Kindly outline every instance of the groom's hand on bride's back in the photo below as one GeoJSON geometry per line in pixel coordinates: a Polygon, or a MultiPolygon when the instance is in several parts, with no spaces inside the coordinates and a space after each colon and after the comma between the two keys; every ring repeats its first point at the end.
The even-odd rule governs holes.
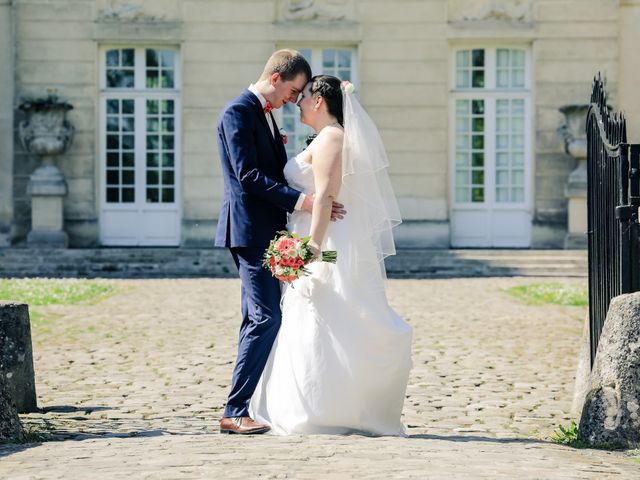
{"type": "MultiPolygon", "coordinates": [[[[337,202],[333,202],[332,204],[331,221],[335,221],[341,219],[343,219],[347,212],[345,210],[343,205],[337,202]]],[[[302,209],[310,214],[313,212],[314,195],[307,195],[304,200],[302,205],[302,209]]]]}

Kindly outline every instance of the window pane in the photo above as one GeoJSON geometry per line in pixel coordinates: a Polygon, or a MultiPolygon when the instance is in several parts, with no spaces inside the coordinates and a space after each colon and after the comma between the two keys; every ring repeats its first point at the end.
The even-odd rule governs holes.
{"type": "Polygon", "coordinates": [[[119,105],[119,101],[116,99],[111,99],[107,100],[107,114],[118,114],[120,111],[119,105]]]}
{"type": "Polygon", "coordinates": [[[484,50],[482,49],[474,49],[472,52],[472,63],[473,67],[484,67],[484,50]]]}
{"type": "Polygon", "coordinates": [[[469,70],[457,70],[457,74],[456,87],[459,88],[469,88],[470,86],[470,81],[469,70]]]}
{"type": "Polygon", "coordinates": [[[338,53],[338,67],[342,69],[350,69],[351,67],[351,55],[349,51],[341,50],[338,53]]]}
{"type": "Polygon", "coordinates": [[[158,172],[157,170],[147,170],[146,175],[146,181],[147,185],[158,185],[159,181],[159,177],[158,172]]]}
{"type": "Polygon", "coordinates": [[[165,186],[170,185],[168,186],[173,186],[174,184],[174,174],[173,170],[166,170],[162,171],[162,184],[165,186]]]}
{"type": "Polygon", "coordinates": [[[173,118],[163,118],[162,123],[162,131],[165,132],[173,132],[174,130],[174,122],[173,118]]]}
{"type": "Polygon", "coordinates": [[[475,114],[484,114],[484,100],[473,100],[472,103],[472,113],[475,114]]]}
{"type": "Polygon", "coordinates": [[[509,174],[508,170],[498,170],[496,173],[496,183],[499,185],[509,185],[509,174]]]}
{"type": "Polygon", "coordinates": [[[156,153],[147,153],[147,167],[158,167],[159,163],[158,158],[160,156],[156,153]]]}
{"type": "Polygon", "coordinates": [[[459,114],[468,114],[469,110],[469,100],[457,100],[456,103],[456,113],[459,114]]]}
{"type": "Polygon", "coordinates": [[[119,66],[119,50],[110,50],[106,52],[106,65],[108,66],[112,66],[116,67],[119,66]]]}
{"type": "Polygon", "coordinates": [[[122,183],[125,185],[132,185],[135,183],[134,180],[134,171],[132,170],[123,170],[122,173],[122,183]]]}
{"type": "Polygon", "coordinates": [[[470,52],[467,50],[463,50],[465,51],[458,51],[456,54],[456,66],[459,68],[467,68],[469,65],[470,52]]]}
{"type": "Polygon", "coordinates": [[[135,192],[134,188],[123,188],[122,191],[122,199],[123,203],[133,203],[135,200],[135,192]]]}
{"type": "Polygon", "coordinates": [[[497,64],[498,68],[507,68],[510,66],[509,61],[509,50],[507,49],[497,49],[497,64]]]}
{"type": "Polygon", "coordinates": [[[160,88],[174,88],[174,76],[173,71],[168,71],[166,70],[162,72],[161,82],[160,86],[162,87],[160,88]]]}
{"type": "Polygon", "coordinates": [[[129,116],[127,116],[122,118],[122,131],[125,132],[133,132],[134,130],[134,118],[129,116]]]}
{"type": "Polygon", "coordinates": [[[146,49],[146,66],[147,68],[151,67],[155,67],[155,68],[159,67],[159,64],[158,53],[156,50],[152,49],[146,49]]]}
{"type": "Polygon", "coordinates": [[[134,70],[123,70],[107,69],[106,73],[107,81],[107,88],[132,88],[134,85],[134,70]]]}
{"type": "Polygon", "coordinates": [[[468,166],[469,164],[469,158],[468,154],[464,153],[457,153],[456,156],[456,166],[468,166]]]}
{"type": "Polygon", "coordinates": [[[475,167],[480,167],[484,166],[484,153],[473,152],[472,157],[472,166],[475,167]]]}
{"type": "Polygon", "coordinates": [[[146,189],[147,193],[147,202],[150,203],[157,203],[159,200],[159,189],[157,188],[148,188],[146,189]]]}
{"type": "Polygon", "coordinates": [[[470,200],[470,192],[468,188],[457,188],[456,191],[456,201],[459,202],[469,202],[470,200]]]}
{"type": "Polygon", "coordinates": [[[133,150],[134,148],[134,136],[132,135],[123,135],[122,138],[122,149],[129,150],[133,150]]]}
{"type": "Polygon", "coordinates": [[[157,114],[159,110],[159,101],[157,100],[147,100],[146,104],[147,106],[147,113],[150,114],[157,114]]]}
{"type": "Polygon", "coordinates": [[[502,88],[508,88],[509,86],[509,70],[501,70],[503,69],[497,71],[497,87],[502,88]]]}
{"type": "Polygon", "coordinates": [[[162,113],[165,114],[173,114],[174,112],[174,101],[172,100],[163,100],[162,103],[162,113]]]}
{"type": "Polygon", "coordinates": [[[119,140],[119,136],[117,135],[107,135],[107,149],[114,150],[118,150],[120,145],[119,140]]]}
{"type": "Polygon", "coordinates": [[[119,154],[116,152],[108,152],[107,155],[107,167],[118,167],[119,165],[119,154]]]}
{"type": "Polygon", "coordinates": [[[475,149],[483,149],[484,147],[484,136],[480,135],[473,135],[472,146],[475,149]]]}
{"type": "Polygon", "coordinates": [[[458,170],[456,173],[456,185],[460,186],[464,186],[469,185],[470,181],[470,177],[469,172],[468,170],[458,170]]]}
{"type": "Polygon", "coordinates": [[[159,71],[155,70],[147,70],[146,77],[146,87],[149,88],[158,88],[159,86],[159,71]]]}
{"type": "Polygon", "coordinates": [[[472,73],[472,87],[475,88],[484,88],[484,71],[478,70],[474,70],[472,73]]]}
{"type": "Polygon", "coordinates": [[[106,201],[110,203],[115,203],[119,202],[119,189],[117,188],[107,188],[106,191],[106,201]]]}
{"type": "Polygon", "coordinates": [[[501,187],[496,189],[496,200],[499,202],[508,202],[509,200],[509,189],[504,187],[501,187]]]}
{"type": "Polygon", "coordinates": [[[162,148],[166,150],[173,150],[174,148],[174,136],[172,135],[163,135],[162,138],[162,148]]]}
{"type": "Polygon", "coordinates": [[[147,150],[156,150],[159,148],[160,140],[159,142],[159,137],[155,135],[147,135],[147,150]]]}
{"type": "Polygon", "coordinates": [[[484,188],[473,188],[472,191],[472,202],[476,203],[474,202],[480,203],[484,202],[484,188]]]}
{"type": "Polygon", "coordinates": [[[472,183],[475,185],[484,185],[484,171],[482,170],[474,170],[472,173],[472,183]]]}
{"type": "Polygon", "coordinates": [[[133,67],[135,66],[134,61],[134,49],[124,49],[120,52],[122,52],[121,58],[122,62],[122,66],[127,67],[133,67]]]}
{"type": "Polygon", "coordinates": [[[173,203],[174,201],[174,189],[172,188],[163,188],[162,191],[162,202],[165,203],[173,203]]]}
{"type": "Polygon", "coordinates": [[[122,112],[125,114],[134,114],[134,100],[123,100],[122,103],[122,112]]]}
{"type": "Polygon", "coordinates": [[[107,185],[119,185],[120,182],[119,177],[119,170],[109,170],[107,171],[107,175],[106,182],[107,180],[107,185]]]}
{"type": "Polygon", "coordinates": [[[125,152],[121,154],[122,160],[122,165],[125,167],[133,167],[134,165],[134,153],[132,152],[125,152]]]}
{"type": "Polygon", "coordinates": [[[147,131],[151,133],[160,131],[159,130],[159,121],[157,117],[147,117],[147,131]]]}
{"type": "Polygon", "coordinates": [[[173,69],[175,64],[175,52],[171,51],[164,50],[160,52],[160,56],[161,64],[163,68],[168,68],[173,69]]]}
{"type": "Polygon", "coordinates": [[[174,154],[172,153],[163,153],[162,156],[162,166],[165,167],[173,167],[174,165],[174,154]]]}
{"type": "Polygon", "coordinates": [[[473,132],[483,132],[484,130],[484,118],[473,118],[472,123],[473,132]]]}
{"type": "Polygon", "coordinates": [[[335,50],[331,49],[324,49],[322,53],[323,62],[322,63],[323,70],[333,70],[335,67],[335,50]]]}
{"type": "Polygon", "coordinates": [[[524,67],[525,65],[525,51],[523,50],[513,50],[511,51],[512,57],[512,67],[524,67]]]}
{"type": "Polygon", "coordinates": [[[119,131],[119,120],[117,116],[108,116],[107,119],[107,131],[115,131],[115,132],[119,131]]]}
{"type": "Polygon", "coordinates": [[[496,165],[499,166],[508,166],[509,164],[509,154],[507,153],[498,153],[496,156],[496,165]]]}

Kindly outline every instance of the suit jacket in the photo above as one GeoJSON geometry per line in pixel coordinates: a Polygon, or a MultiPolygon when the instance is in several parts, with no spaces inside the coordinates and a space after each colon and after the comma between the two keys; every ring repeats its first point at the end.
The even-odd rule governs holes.
{"type": "Polygon", "coordinates": [[[222,113],[217,126],[217,137],[224,184],[224,193],[220,211],[215,241],[215,246],[226,247],[256,247],[265,248],[278,231],[286,228],[286,212],[292,212],[301,192],[287,186],[283,172],[284,166],[287,160],[284,146],[274,120],[277,141],[272,134],[259,99],[246,89],[241,95],[226,106],[222,113]]]}

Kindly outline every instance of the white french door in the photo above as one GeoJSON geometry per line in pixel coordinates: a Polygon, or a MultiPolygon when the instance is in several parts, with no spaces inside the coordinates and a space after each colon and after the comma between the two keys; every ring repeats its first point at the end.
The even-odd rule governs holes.
{"type": "Polygon", "coordinates": [[[181,211],[180,206],[180,100],[177,50],[165,47],[105,48],[101,48],[100,143],[100,197],[101,213],[100,222],[101,244],[108,246],[177,246],[180,242],[181,211]]]}
{"type": "Polygon", "coordinates": [[[532,106],[528,76],[528,51],[521,48],[474,48],[455,50],[455,84],[451,97],[450,131],[451,173],[451,244],[455,247],[530,247],[531,235],[532,106]]]}

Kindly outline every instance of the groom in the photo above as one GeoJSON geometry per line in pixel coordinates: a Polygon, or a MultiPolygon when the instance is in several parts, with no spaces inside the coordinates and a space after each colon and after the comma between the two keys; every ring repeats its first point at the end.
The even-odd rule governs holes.
{"type": "Polygon", "coordinates": [[[283,141],[271,110],[295,101],[311,77],[311,67],[299,52],[292,50],[279,50],[270,57],[260,78],[224,109],[218,124],[218,145],[224,182],[224,192],[214,245],[229,248],[238,270],[242,285],[241,294],[242,323],[240,329],[238,351],[231,387],[223,417],[220,422],[220,433],[257,434],[270,430],[268,426],[256,423],[248,415],[249,402],[264,368],[281,323],[279,282],[261,265],[264,251],[279,230],[286,230],[287,212],[301,209],[312,212],[313,199],[288,186],[282,171],[287,160],[283,141]]]}

